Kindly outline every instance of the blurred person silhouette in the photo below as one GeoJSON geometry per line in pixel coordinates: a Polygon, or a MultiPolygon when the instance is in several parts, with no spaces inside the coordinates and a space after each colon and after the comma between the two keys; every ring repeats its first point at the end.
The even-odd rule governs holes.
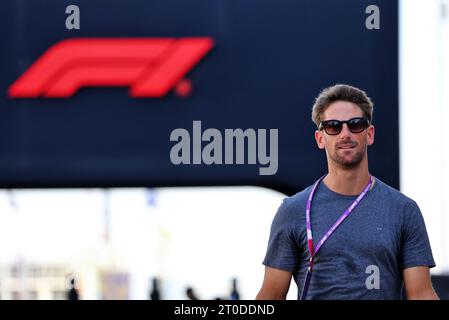
{"type": "Polygon", "coordinates": [[[189,300],[199,300],[198,296],[197,296],[192,287],[187,287],[186,290],[186,294],[189,300]]]}
{"type": "Polygon", "coordinates": [[[232,280],[232,287],[230,297],[231,300],[238,300],[240,299],[240,295],[237,288],[237,280],[238,279],[234,278],[232,280]]]}
{"type": "Polygon", "coordinates": [[[159,286],[159,279],[155,277],[152,280],[152,288],[150,294],[150,299],[153,300],[161,300],[161,296],[159,286]]]}
{"type": "Polygon", "coordinates": [[[70,279],[70,283],[69,288],[67,294],[68,301],[69,300],[79,300],[79,295],[77,290],[76,287],[75,277],[73,277],[70,279]]]}

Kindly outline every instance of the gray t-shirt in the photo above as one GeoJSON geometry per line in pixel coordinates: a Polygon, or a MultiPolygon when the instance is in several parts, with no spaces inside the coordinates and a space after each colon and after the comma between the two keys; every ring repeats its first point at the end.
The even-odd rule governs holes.
{"type": "MultiPolygon", "coordinates": [[[[403,295],[403,287],[402,270],[410,267],[421,266],[435,267],[435,265],[423,217],[417,204],[411,199],[375,178],[374,185],[358,205],[324,244],[316,256],[307,299],[401,299],[403,295]],[[375,278],[378,274],[379,289],[376,289],[375,278]]],[[[300,192],[284,200],[274,218],[271,228],[267,251],[263,264],[270,267],[292,272],[298,288],[298,300],[301,293],[309,258],[305,222],[305,214],[306,202],[311,190],[311,186],[300,192]]],[[[314,248],[325,233],[357,197],[347,196],[333,192],[322,181],[316,190],[311,209],[311,219],[314,248]]]]}

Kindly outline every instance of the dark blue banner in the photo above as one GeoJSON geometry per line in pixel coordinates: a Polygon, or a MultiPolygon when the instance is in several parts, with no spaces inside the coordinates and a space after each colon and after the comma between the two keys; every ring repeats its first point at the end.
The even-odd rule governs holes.
{"type": "Polygon", "coordinates": [[[365,90],[374,102],[375,143],[369,150],[371,172],[390,185],[399,188],[398,94],[398,1],[385,0],[369,1],[243,0],[86,1],[31,1],[3,0],[0,15],[0,33],[2,40],[0,55],[0,187],[79,187],[213,185],[256,185],[269,187],[291,194],[312,183],[327,170],[325,154],[316,147],[311,112],[314,99],[323,88],[336,83],[347,83],[365,90]],[[370,14],[366,8],[371,5],[377,6],[380,14],[379,29],[368,29],[367,24],[370,14]],[[172,149],[184,138],[188,139],[189,151],[172,149]],[[192,44],[191,39],[208,39],[210,47],[192,44]],[[243,137],[246,144],[239,147],[237,140],[243,137]],[[13,87],[28,72],[29,78],[13,87]],[[36,61],[43,57],[42,64],[36,67],[36,61]],[[48,50],[61,42],[52,53],[48,50]],[[169,40],[158,44],[154,40],[169,40]]]}

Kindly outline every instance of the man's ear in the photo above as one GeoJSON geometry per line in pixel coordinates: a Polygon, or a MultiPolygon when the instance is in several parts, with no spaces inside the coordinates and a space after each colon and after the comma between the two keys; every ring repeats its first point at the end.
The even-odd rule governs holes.
{"type": "Polygon", "coordinates": [[[319,149],[323,149],[325,148],[323,138],[324,140],[323,133],[323,132],[319,130],[316,130],[315,133],[315,137],[317,144],[317,145],[319,149]]]}
{"type": "Polygon", "coordinates": [[[372,125],[370,125],[367,129],[367,145],[370,146],[374,143],[375,129],[376,128],[372,125]]]}

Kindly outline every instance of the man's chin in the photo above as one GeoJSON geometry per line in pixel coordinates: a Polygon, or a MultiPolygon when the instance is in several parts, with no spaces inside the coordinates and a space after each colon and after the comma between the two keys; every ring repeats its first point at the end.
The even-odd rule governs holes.
{"type": "Polygon", "coordinates": [[[345,159],[337,157],[334,161],[337,165],[343,169],[353,169],[359,166],[361,162],[361,159],[345,159]]]}
{"type": "Polygon", "coordinates": [[[349,170],[357,168],[360,164],[360,162],[344,162],[339,164],[341,168],[345,170],[349,170]]]}

